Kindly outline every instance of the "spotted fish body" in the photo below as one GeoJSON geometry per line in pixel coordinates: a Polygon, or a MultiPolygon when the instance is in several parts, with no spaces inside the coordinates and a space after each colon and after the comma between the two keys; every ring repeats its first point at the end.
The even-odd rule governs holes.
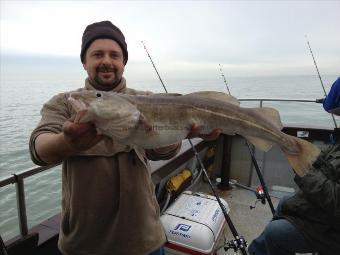
{"type": "Polygon", "coordinates": [[[209,134],[213,129],[220,128],[225,135],[241,135],[257,147],[265,151],[269,150],[274,143],[278,144],[288,156],[289,163],[306,168],[314,161],[320,152],[318,148],[305,141],[281,132],[282,126],[278,112],[272,108],[244,108],[240,107],[237,99],[220,92],[198,92],[186,95],[160,94],[141,96],[129,95],[111,92],[87,91],[73,92],[70,96],[70,101],[77,112],[82,112],[79,122],[91,122],[95,124],[99,132],[108,136],[119,143],[146,148],[157,148],[176,143],[186,138],[193,124],[201,127],[202,133],[209,134]]]}

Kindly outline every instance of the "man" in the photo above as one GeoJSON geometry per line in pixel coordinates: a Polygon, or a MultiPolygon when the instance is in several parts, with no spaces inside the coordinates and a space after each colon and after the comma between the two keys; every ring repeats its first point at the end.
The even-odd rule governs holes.
{"type": "MultiPolygon", "coordinates": [[[[135,149],[115,142],[106,137],[97,134],[95,126],[91,123],[77,124],[73,122],[75,112],[68,101],[69,92],[57,95],[44,105],[41,111],[42,117],[40,123],[32,133],[30,140],[30,149],[32,160],[39,165],[45,165],[62,162],[62,219],[58,245],[61,252],[65,255],[133,255],[162,254],[162,246],[166,239],[159,217],[159,209],[150,175],[150,167],[147,159],[158,160],[171,158],[180,150],[180,144],[176,144],[163,148],[151,150],[135,149]]],[[[130,94],[141,94],[146,95],[151,93],[133,90],[126,87],[126,82],[123,76],[124,68],[128,60],[128,52],[124,36],[120,30],[109,21],[102,21],[87,26],[83,34],[80,58],[89,77],[85,80],[85,90],[99,90],[130,94]]],[[[199,132],[199,127],[193,127],[190,137],[197,136],[199,132]]],[[[215,139],[220,132],[216,131],[204,138],[215,139]]]]}
{"type": "MultiPolygon", "coordinates": [[[[253,255],[293,255],[297,253],[317,252],[321,255],[329,255],[340,254],[340,137],[337,137],[337,142],[326,150],[322,152],[311,168],[306,170],[305,174],[301,176],[296,175],[294,180],[300,189],[294,196],[283,198],[280,202],[272,221],[266,227],[262,234],[251,243],[248,248],[249,253],[253,255]]],[[[337,79],[324,101],[324,107],[326,111],[340,114],[340,79],[337,79]]]]}

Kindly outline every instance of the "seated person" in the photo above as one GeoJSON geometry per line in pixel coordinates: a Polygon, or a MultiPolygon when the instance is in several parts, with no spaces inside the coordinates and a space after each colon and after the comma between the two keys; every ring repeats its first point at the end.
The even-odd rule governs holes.
{"type": "Polygon", "coordinates": [[[323,101],[323,106],[326,111],[330,113],[334,113],[335,114],[340,115],[340,92],[339,94],[340,88],[340,76],[333,84],[327,96],[323,101]]]}
{"type": "MultiPolygon", "coordinates": [[[[311,168],[307,170],[303,176],[296,175],[294,180],[300,189],[296,194],[290,197],[285,197],[280,201],[275,214],[272,220],[266,227],[260,236],[253,240],[248,248],[249,254],[254,255],[293,255],[296,253],[304,253],[317,252],[321,255],[331,255],[340,254],[340,139],[338,136],[336,143],[321,153],[311,168]]],[[[323,102],[325,110],[336,115],[340,115],[340,77],[334,83],[329,93],[323,102]]]]}

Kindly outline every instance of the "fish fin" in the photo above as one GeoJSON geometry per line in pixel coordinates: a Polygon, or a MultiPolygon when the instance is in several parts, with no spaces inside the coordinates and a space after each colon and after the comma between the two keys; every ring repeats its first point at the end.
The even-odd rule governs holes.
{"type": "Polygon", "coordinates": [[[286,155],[289,163],[298,176],[303,176],[310,169],[312,165],[318,157],[321,151],[318,147],[311,143],[305,140],[295,137],[293,137],[299,149],[299,152],[295,154],[291,154],[283,150],[284,154],[286,155]]]}
{"type": "Polygon", "coordinates": [[[263,117],[265,118],[278,129],[281,130],[282,130],[283,126],[281,121],[279,112],[276,109],[268,107],[262,107],[260,108],[252,108],[248,109],[250,110],[257,114],[261,115],[262,119],[263,117]]]}
{"type": "Polygon", "coordinates": [[[185,95],[186,96],[192,96],[204,98],[208,98],[214,100],[223,101],[221,102],[226,102],[239,106],[240,104],[240,103],[237,98],[222,92],[212,91],[198,91],[200,92],[196,92],[185,95]]]}
{"type": "Polygon", "coordinates": [[[138,127],[141,128],[147,132],[150,132],[152,130],[152,126],[147,120],[145,116],[141,113],[139,117],[138,127]]]}
{"type": "Polygon", "coordinates": [[[273,144],[273,143],[267,140],[262,139],[257,137],[249,136],[244,136],[247,140],[257,148],[261,150],[266,152],[268,151],[272,148],[273,144]]]}

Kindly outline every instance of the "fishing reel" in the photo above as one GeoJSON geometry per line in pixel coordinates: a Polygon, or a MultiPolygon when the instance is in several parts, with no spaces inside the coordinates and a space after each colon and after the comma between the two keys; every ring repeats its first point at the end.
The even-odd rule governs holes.
{"type": "Polygon", "coordinates": [[[231,240],[226,242],[224,247],[223,247],[226,252],[230,249],[233,249],[235,253],[236,252],[239,250],[242,250],[240,251],[244,252],[246,247],[247,247],[247,243],[245,239],[241,236],[237,239],[231,240]]]}
{"type": "Polygon", "coordinates": [[[250,210],[254,209],[256,206],[257,202],[259,202],[260,201],[264,206],[266,202],[266,199],[264,191],[261,185],[259,187],[258,185],[255,191],[255,194],[257,199],[252,207],[252,205],[250,205],[250,210]]]}

